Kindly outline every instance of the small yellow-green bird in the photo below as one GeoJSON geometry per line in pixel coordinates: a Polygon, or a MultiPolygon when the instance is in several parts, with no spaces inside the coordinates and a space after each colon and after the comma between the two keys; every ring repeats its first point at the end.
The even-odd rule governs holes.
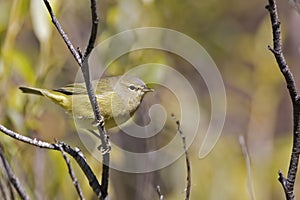
{"type": "MultiPolygon", "coordinates": [[[[102,116],[103,116],[106,128],[112,128],[125,122],[132,116],[139,106],[145,94],[154,90],[149,88],[148,88],[142,80],[136,77],[120,76],[114,76],[110,77],[102,78],[100,80],[92,81],[92,83],[100,110],[102,116]]],[[[86,89],[85,83],[75,83],[56,89],[51,90],[22,86],[18,88],[23,92],[27,93],[44,96],[59,105],[69,113],[73,115],[73,117],[80,120],[85,119],[91,122],[94,118],[94,114],[90,102],[86,89]]]]}

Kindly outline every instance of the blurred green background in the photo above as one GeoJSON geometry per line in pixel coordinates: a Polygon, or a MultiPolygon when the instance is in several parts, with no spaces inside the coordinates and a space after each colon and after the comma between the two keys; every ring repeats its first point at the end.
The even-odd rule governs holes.
{"type": "MultiPolygon", "coordinates": [[[[226,121],[221,137],[212,152],[202,160],[198,158],[199,146],[193,145],[189,148],[192,171],[192,192],[191,199],[251,199],[251,186],[256,199],[284,199],[284,194],[280,184],[277,180],[277,172],[280,168],[286,174],[290,157],[292,137],[291,133],[292,121],[291,105],[285,84],[272,55],[266,46],[272,44],[271,26],[268,13],[264,8],[268,1],[246,1],[231,0],[221,1],[200,1],[190,0],[182,1],[160,0],[100,0],[97,5],[100,19],[98,43],[122,31],[134,28],[151,26],[169,28],[186,34],[201,44],[215,61],[223,78],[227,95],[227,106],[226,121]],[[251,160],[251,179],[248,178],[245,161],[238,139],[240,135],[244,135],[251,160]]],[[[25,95],[18,90],[18,85],[28,85],[49,88],[57,87],[73,82],[78,71],[76,63],[49,19],[46,9],[41,0],[0,0],[0,42],[1,46],[0,63],[0,123],[11,129],[28,136],[52,142],[56,139],[81,148],[100,180],[101,164],[86,151],[79,139],[71,119],[57,106],[42,98],[25,95]]],[[[17,175],[33,199],[73,199],[77,197],[65,164],[60,153],[41,149],[18,142],[1,133],[0,140],[5,149],[5,153],[17,175]]],[[[111,170],[109,191],[111,199],[158,199],[155,189],[158,184],[167,199],[184,199],[186,178],[185,158],[182,156],[178,161],[163,169],[151,173],[134,174],[111,170]]],[[[210,116],[210,98],[204,83],[196,85],[201,77],[197,77],[190,65],[174,55],[153,50],[145,50],[124,55],[113,63],[106,73],[108,75],[122,74],[139,64],[156,62],[172,66],[188,78],[199,93],[201,112],[206,116],[210,116]]],[[[88,40],[90,28],[90,1],[62,1],[56,0],[50,2],[59,20],[75,46],[83,50],[88,40]]],[[[299,29],[300,15],[290,7],[286,1],[279,1],[278,5],[282,29],[285,56],[297,82],[300,83],[299,38],[299,29]]],[[[141,117],[147,110],[147,105],[160,102],[168,111],[173,112],[180,118],[177,103],[170,103],[170,92],[157,87],[158,93],[145,98],[144,106],[139,109],[137,115],[141,117]]],[[[170,120],[167,125],[168,129],[163,137],[140,141],[135,150],[139,150],[146,144],[152,147],[169,141],[177,131],[174,121],[170,120]]],[[[74,163],[75,170],[87,199],[96,199],[85,178],[74,163]]],[[[120,134],[111,136],[113,141],[126,143],[127,139],[120,134]]],[[[297,178],[296,185],[296,197],[300,197],[299,182],[297,178]]],[[[0,179],[4,180],[4,176],[1,172],[0,179]]]]}

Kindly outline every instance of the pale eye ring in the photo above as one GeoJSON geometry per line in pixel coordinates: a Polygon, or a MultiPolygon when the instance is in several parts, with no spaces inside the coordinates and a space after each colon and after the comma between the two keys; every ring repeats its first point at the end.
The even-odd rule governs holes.
{"type": "Polygon", "coordinates": [[[129,85],[128,89],[129,87],[129,90],[133,91],[137,89],[136,88],[134,85],[129,85]]]}

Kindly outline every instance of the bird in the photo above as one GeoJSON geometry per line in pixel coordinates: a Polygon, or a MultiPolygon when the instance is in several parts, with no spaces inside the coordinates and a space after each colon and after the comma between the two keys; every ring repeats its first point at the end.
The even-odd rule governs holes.
{"type": "MultiPolygon", "coordinates": [[[[129,76],[112,76],[110,77],[105,77],[98,80],[93,80],[92,85],[94,89],[96,98],[99,106],[100,112],[104,120],[104,124],[106,129],[112,128],[125,122],[133,115],[140,105],[146,93],[155,91],[147,86],[140,78],[129,76]]],[[[76,120],[90,121],[94,120],[94,112],[93,112],[86,88],[85,83],[74,83],[55,89],[46,89],[24,86],[20,86],[19,89],[24,93],[26,93],[43,96],[60,106],[68,113],[73,115],[76,120]]]]}

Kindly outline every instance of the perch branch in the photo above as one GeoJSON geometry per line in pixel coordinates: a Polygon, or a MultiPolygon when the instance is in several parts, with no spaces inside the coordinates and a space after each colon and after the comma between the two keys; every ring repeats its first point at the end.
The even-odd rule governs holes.
{"type": "Polygon", "coordinates": [[[109,138],[106,131],[104,127],[104,121],[99,108],[96,97],[94,93],[94,92],[89,75],[89,69],[88,60],[89,56],[92,51],[93,50],[97,35],[98,27],[98,22],[99,22],[97,13],[96,4],[96,0],[91,0],[91,5],[92,25],[91,32],[88,44],[83,57],[83,65],[81,68],[83,73],[85,77],[85,81],[90,101],[93,108],[94,115],[96,120],[95,121],[98,126],[98,130],[99,130],[103,153],[102,158],[103,159],[102,170],[101,183],[104,194],[103,193],[104,197],[106,197],[108,193],[109,177],[109,168],[110,156],[109,152],[111,147],[110,148],[109,138]]]}
{"type": "Polygon", "coordinates": [[[44,0],[46,6],[51,17],[53,23],[64,40],[70,51],[82,70],[87,91],[92,108],[94,113],[95,119],[95,123],[97,126],[99,131],[101,142],[103,163],[102,176],[102,181],[101,183],[103,187],[103,192],[104,198],[107,194],[109,178],[109,168],[110,156],[109,154],[110,148],[108,136],[104,127],[104,121],[99,108],[92,84],[91,83],[89,68],[88,60],[89,56],[93,49],[96,40],[98,25],[98,19],[96,7],[96,0],[91,0],[91,4],[92,24],[91,32],[88,44],[83,55],[80,51],[76,51],[74,47],[60,25],[54,14],[50,5],[48,1],[44,0]]]}
{"type": "Polygon", "coordinates": [[[286,199],[291,200],[295,198],[294,193],[294,185],[296,177],[298,167],[300,148],[300,108],[299,97],[293,75],[288,66],[282,51],[282,43],[279,18],[277,11],[276,0],[269,0],[269,4],[266,7],[270,15],[271,22],[272,26],[273,40],[273,47],[268,46],[269,49],[273,54],[279,67],[281,72],[285,79],[289,93],[292,102],[293,112],[293,145],[292,150],[288,172],[287,178],[285,178],[283,174],[279,171],[279,177],[278,179],[282,185],[286,196],[286,199]]]}

